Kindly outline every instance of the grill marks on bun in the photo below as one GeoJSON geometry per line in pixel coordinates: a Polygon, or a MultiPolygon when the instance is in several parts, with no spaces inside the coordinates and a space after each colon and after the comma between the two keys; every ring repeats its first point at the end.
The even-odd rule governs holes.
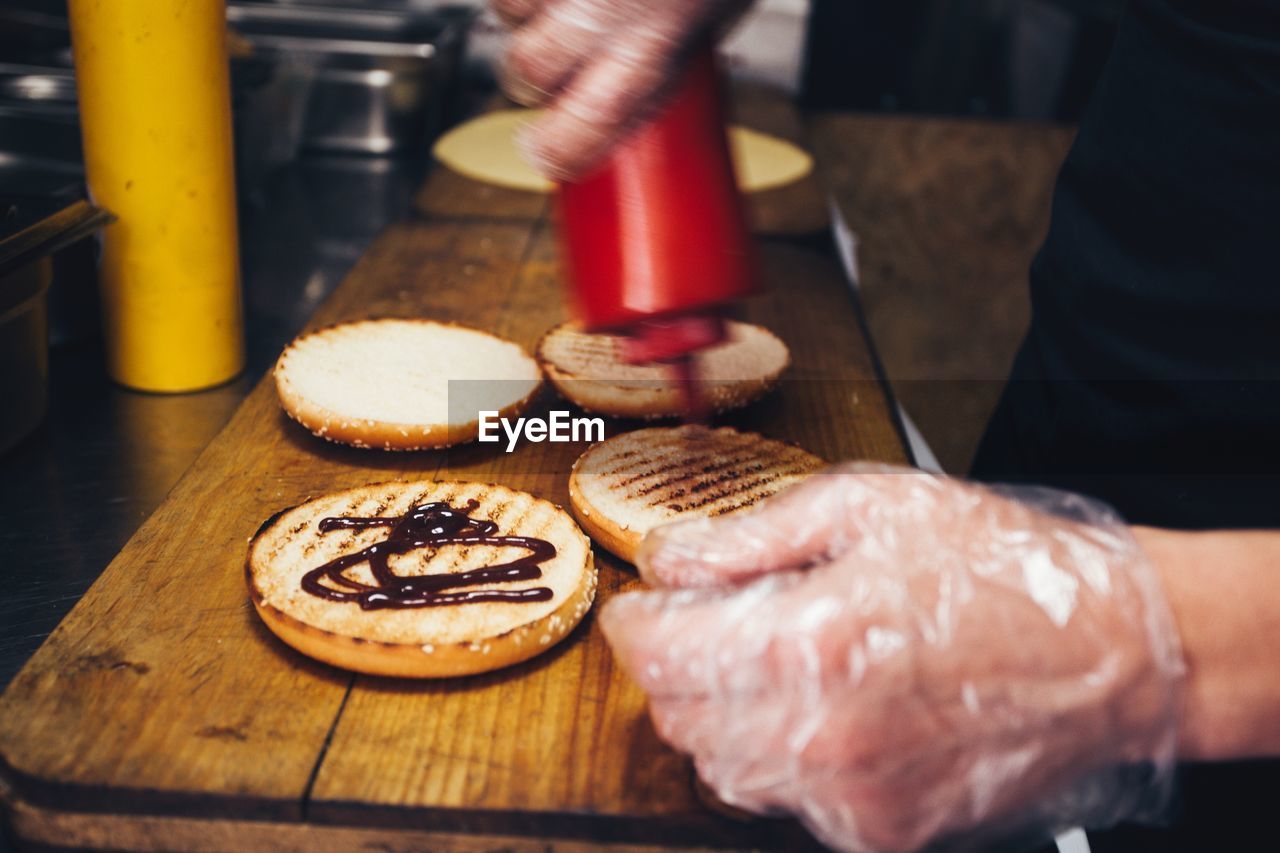
{"type": "MultiPolygon", "coordinates": [[[[253,604],[268,627],[289,645],[314,658],[359,672],[406,677],[439,677],[477,673],[507,666],[540,654],[568,635],[590,608],[596,590],[596,573],[588,540],[566,511],[548,501],[498,485],[461,482],[375,484],[319,497],[283,512],[261,529],[251,542],[245,570],[253,604]],[[554,545],[557,553],[540,565],[540,579],[476,585],[467,589],[515,590],[536,587],[550,587],[553,596],[547,601],[481,602],[442,607],[365,610],[357,603],[332,601],[303,591],[300,580],[306,573],[338,557],[355,553],[387,538],[389,527],[319,532],[319,522],[326,517],[395,517],[427,503],[443,502],[462,510],[471,500],[479,503],[468,516],[497,524],[497,536],[520,536],[546,540],[554,545]]],[[[516,545],[442,545],[391,557],[389,566],[399,576],[453,573],[492,566],[524,553],[516,545]]],[[[368,564],[359,564],[343,574],[364,584],[374,581],[368,564]]]]}
{"type": "Polygon", "coordinates": [[[670,428],[652,428],[626,433],[593,446],[576,461],[570,479],[571,506],[582,527],[601,545],[625,560],[633,561],[643,536],[654,527],[681,519],[722,516],[749,508],[825,467],[824,460],[794,445],[725,427],[712,429],[695,425],[670,428]]]}
{"type": "MultiPolygon", "coordinates": [[[[553,385],[567,399],[588,411],[619,417],[646,419],[683,416],[685,402],[667,367],[659,364],[633,365],[620,358],[621,340],[618,336],[585,332],[573,324],[564,324],[552,329],[541,339],[536,352],[537,359],[553,385]]],[[[788,349],[779,338],[763,327],[732,321],[728,323],[728,342],[697,354],[696,369],[703,396],[711,409],[721,411],[742,407],[762,397],[776,385],[791,361],[788,349]]]]}
{"type": "Polygon", "coordinates": [[[779,481],[804,475],[813,469],[815,457],[794,446],[725,428],[712,431],[692,427],[666,430],[645,430],[645,441],[652,432],[651,456],[637,452],[628,454],[625,463],[600,473],[602,482],[645,509],[661,509],[680,514],[700,510],[709,515],[721,515],[738,510],[778,491],[779,481]]]}

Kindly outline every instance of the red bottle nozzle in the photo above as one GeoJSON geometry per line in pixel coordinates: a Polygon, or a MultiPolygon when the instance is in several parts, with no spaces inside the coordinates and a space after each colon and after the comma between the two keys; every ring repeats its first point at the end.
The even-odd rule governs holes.
{"type": "Polygon", "coordinates": [[[706,424],[710,421],[710,408],[699,384],[695,359],[691,354],[685,354],[670,362],[676,383],[682,396],[685,423],[706,424]]]}
{"type": "Polygon", "coordinates": [[[623,330],[620,355],[623,360],[635,364],[661,363],[669,365],[672,376],[681,393],[686,423],[708,423],[710,413],[698,382],[695,353],[724,341],[728,335],[724,317],[717,311],[703,311],[663,318],[650,318],[623,330]]]}
{"type": "Polygon", "coordinates": [[[622,357],[626,361],[632,363],[666,362],[690,356],[694,352],[716,345],[724,341],[727,333],[724,319],[718,312],[704,311],[663,318],[652,318],[640,321],[624,330],[622,357]]]}

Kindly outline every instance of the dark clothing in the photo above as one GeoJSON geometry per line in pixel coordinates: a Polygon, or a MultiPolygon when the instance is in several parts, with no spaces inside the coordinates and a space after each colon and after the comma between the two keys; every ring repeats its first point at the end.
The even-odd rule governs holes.
{"type": "MultiPolygon", "coordinates": [[[[1058,181],[1049,236],[1031,271],[1033,322],[1000,405],[976,458],[973,475],[981,479],[1046,483],[1093,495],[1112,503],[1131,522],[1181,528],[1280,527],[1280,136],[1280,0],[1130,0],[1113,51],[1058,181]]],[[[1280,850],[1280,764],[1263,761],[1252,765],[1186,769],[1175,826],[1161,835],[1113,835],[1096,850],[1280,850]]],[[[1204,566],[1206,594],[1212,594],[1213,566],[1204,566]]]]}
{"type": "Polygon", "coordinates": [[[1033,325],[1017,360],[1009,388],[974,465],[977,477],[1054,483],[1107,498],[1134,522],[1183,527],[1280,526],[1280,327],[1280,2],[1134,0],[1124,18],[1111,59],[1096,90],[1057,186],[1050,234],[1032,269],[1033,325]]]}

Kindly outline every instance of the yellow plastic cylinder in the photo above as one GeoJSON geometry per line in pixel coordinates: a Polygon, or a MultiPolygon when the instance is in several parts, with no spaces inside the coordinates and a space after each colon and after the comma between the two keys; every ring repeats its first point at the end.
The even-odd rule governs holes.
{"type": "Polygon", "coordinates": [[[104,230],[100,272],[108,371],[117,382],[137,389],[161,392],[190,391],[223,383],[239,373],[244,363],[242,304],[240,291],[225,0],[70,0],[69,7],[87,177],[92,199],[119,218],[104,230]]]}

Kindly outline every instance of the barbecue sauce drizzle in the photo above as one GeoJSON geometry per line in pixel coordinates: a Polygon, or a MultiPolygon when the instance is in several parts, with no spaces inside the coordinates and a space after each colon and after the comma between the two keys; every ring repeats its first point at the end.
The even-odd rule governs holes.
{"type": "Polygon", "coordinates": [[[545,586],[513,590],[467,590],[462,588],[486,584],[531,580],[543,577],[539,565],[557,555],[555,544],[539,538],[497,535],[498,526],[492,521],[472,519],[468,515],[479,507],[478,501],[472,500],[461,510],[441,501],[422,504],[399,517],[331,517],[320,520],[319,532],[386,527],[391,529],[386,539],[355,553],[341,556],[308,572],[300,581],[304,592],[333,601],[358,603],[364,610],[434,607],[483,602],[532,602],[550,600],[554,592],[545,586]],[[518,547],[529,551],[527,555],[508,562],[464,572],[411,576],[396,575],[389,567],[389,557],[425,548],[435,549],[447,545],[472,546],[482,545],[518,547]],[[377,585],[367,585],[345,576],[346,569],[367,562],[377,585]]]}

